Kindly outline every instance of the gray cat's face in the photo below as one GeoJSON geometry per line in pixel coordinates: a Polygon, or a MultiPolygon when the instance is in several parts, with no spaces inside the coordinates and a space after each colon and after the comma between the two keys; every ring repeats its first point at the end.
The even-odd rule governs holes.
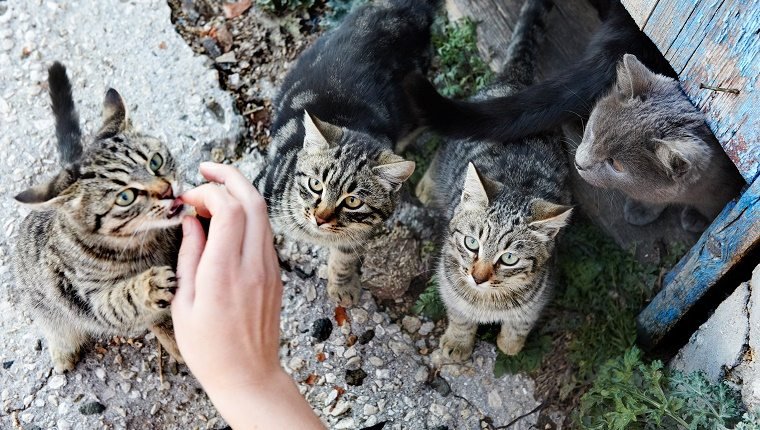
{"type": "Polygon", "coordinates": [[[511,308],[531,300],[535,278],[541,274],[547,260],[551,257],[556,236],[567,223],[572,210],[570,207],[555,204],[538,199],[522,204],[516,204],[509,199],[501,198],[501,185],[479,175],[470,163],[461,200],[449,225],[448,235],[443,246],[439,276],[445,277],[457,293],[471,302],[501,309],[511,308]]]}
{"type": "Polygon", "coordinates": [[[635,198],[646,201],[668,199],[681,192],[679,185],[692,169],[703,164],[710,154],[708,144],[702,140],[705,126],[702,115],[689,101],[681,91],[677,81],[651,72],[632,55],[627,54],[619,66],[616,86],[608,95],[599,100],[591,114],[575,156],[575,167],[584,180],[597,187],[618,189],[635,198]]]}
{"type": "Polygon", "coordinates": [[[62,211],[84,231],[116,238],[133,238],[141,234],[180,225],[182,216],[190,210],[175,198],[179,193],[174,160],[165,145],[157,139],[134,131],[127,120],[123,102],[116,91],[110,90],[105,103],[105,123],[90,146],[75,165],[68,166],[50,182],[29,189],[16,196],[17,200],[29,204],[32,209],[62,211]]]}
{"type": "Polygon", "coordinates": [[[293,221],[300,232],[319,242],[330,244],[354,243],[366,237],[375,226],[385,221],[394,210],[398,199],[398,192],[402,184],[414,171],[414,162],[407,161],[388,150],[371,148],[383,148],[382,142],[372,146],[372,136],[336,127],[312,117],[307,113],[304,118],[305,132],[304,148],[298,153],[289,200],[280,205],[281,209],[287,212],[286,216],[293,221]]]}

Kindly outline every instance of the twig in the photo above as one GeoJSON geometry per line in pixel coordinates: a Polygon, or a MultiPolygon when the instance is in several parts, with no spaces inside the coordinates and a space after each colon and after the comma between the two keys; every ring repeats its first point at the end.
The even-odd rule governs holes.
{"type": "Polygon", "coordinates": [[[530,411],[516,418],[509,423],[503,426],[498,427],[494,427],[494,430],[505,429],[506,429],[512,426],[522,419],[527,417],[539,411],[544,408],[545,404],[545,402],[540,403],[540,404],[530,411]]]}
{"type": "Polygon", "coordinates": [[[157,338],[158,346],[158,371],[159,375],[160,383],[162,386],[164,381],[163,377],[163,373],[162,354],[162,347],[161,343],[160,343],[157,338]]]}
{"type": "Polygon", "coordinates": [[[703,83],[700,83],[699,89],[706,89],[718,92],[724,92],[734,94],[740,94],[740,90],[739,89],[710,86],[703,83]]]}

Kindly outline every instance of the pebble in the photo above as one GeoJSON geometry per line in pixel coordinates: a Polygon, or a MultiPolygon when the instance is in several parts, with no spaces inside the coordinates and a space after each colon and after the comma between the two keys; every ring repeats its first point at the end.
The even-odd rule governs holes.
{"type": "Polygon", "coordinates": [[[52,377],[51,377],[49,382],[48,385],[51,389],[57,389],[61,388],[67,384],[67,380],[65,375],[56,375],[52,377]]]}
{"type": "Polygon", "coordinates": [[[377,423],[377,417],[375,416],[370,416],[365,422],[363,426],[365,427],[363,428],[369,428],[374,427],[377,423]]]}
{"type": "Polygon", "coordinates": [[[325,379],[326,383],[330,384],[334,384],[336,380],[336,375],[333,373],[328,373],[326,374],[325,375],[325,379]]]}
{"type": "Polygon", "coordinates": [[[330,391],[325,400],[324,405],[327,406],[331,405],[337,398],[339,393],[336,389],[334,389],[330,391]]]}
{"type": "Polygon", "coordinates": [[[356,356],[357,354],[356,348],[352,346],[352,347],[347,348],[343,355],[344,358],[351,358],[356,356]]]}
{"type": "Polygon", "coordinates": [[[56,424],[57,430],[70,430],[72,427],[70,423],[65,419],[61,418],[56,421],[56,424]]]}
{"type": "Polygon", "coordinates": [[[354,429],[355,427],[355,423],[353,418],[346,418],[342,420],[335,424],[334,429],[341,430],[350,429],[354,429]]]}
{"type": "Polygon", "coordinates": [[[420,366],[416,372],[414,378],[416,382],[424,382],[428,379],[429,373],[429,369],[425,366],[420,366]]]}
{"type": "Polygon", "coordinates": [[[360,357],[356,356],[354,357],[353,357],[347,361],[345,366],[347,370],[355,370],[359,368],[360,368],[362,361],[360,357]]]}
{"type": "Polygon", "coordinates": [[[131,383],[127,382],[123,382],[118,385],[123,393],[128,393],[131,389],[131,383]]]}
{"type": "Polygon", "coordinates": [[[105,378],[105,370],[102,368],[97,368],[95,371],[95,376],[101,380],[104,380],[105,378]]]}
{"type": "Polygon", "coordinates": [[[364,345],[370,342],[375,336],[375,331],[371,329],[370,329],[361,334],[358,340],[360,344],[364,345]]]}
{"type": "Polygon", "coordinates": [[[414,333],[418,331],[421,326],[421,322],[418,318],[411,316],[404,316],[402,320],[402,325],[406,331],[410,333],[414,333]]]}
{"type": "Polygon", "coordinates": [[[358,386],[362,385],[364,380],[368,375],[363,369],[359,368],[354,370],[347,370],[345,376],[346,384],[353,386],[358,386]]]}
{"type": "Polygon", "coordinates": [[[291,370],[296,371],[300,370],[304,366],[305,362],[305,360],[299,357],[294,357],[289,361],[288,366],[291,370]]]}
{"type": "Polygon", "coordinates": [[[378,408],[376,406],[369,404],[365,404],[363,408],[363,415],[366,416],[370,416],[374,415],[378,412],[378,408]]]}
{"type": "Polygon", "coordinates": [[[431,322],[425,322],[420,326],[419,330],[419,334],[423,335],[423,336],[427,335],[432,332],[435,327],[435,323],[431,322]]]}
{"type": "Polygon", "coordinates": [[[384,364],[383,360],[378,357],[374,356],[370,356],[368,360],[371,364],[377,367],[379,367],[383,365],[384,364]]]}
{"type": "Polygon", "coordinates": [[[390,370],[388,369],[377,369],[376,372],[376,377],[379,379],[389,379],[390,377],[390,370]]]}
{"type": "Polygon", "coordinates": [[[241,81],[240,79],[240,75],[237,73],[235,73],[228,76],[228,86],[233,89],[237,89],[240,85],[241,81]]]}
{"type": "Polygon", "coordinates": [[[321,318],[313,322],[311,335],[319,342],[322,342],[328,339],[332,333],[333,327],[332,323],[329,318],[321,318]]]}
{"type": "Polygon", "coordinates": [[[306,289],[305,296],[308,302],[311,302],[315,300],[317,295],[315,286],[313,284],[309,284],[306,289]]]}
{"type": "Polygon", "coordinates": [[[354,308],[350,310],[350,312],[352,321],[359,324],[363,324],[367,322],[369,316],[367,311],[361,308],[354,308]]]}
{"type": "Polygon", "coordinates": [[[90,415],[101,414],[106,408],[104,405],[97,401],[93,401],[80,406],[79,410],[82,415],[90,415]]]}
{"type": "Polygon", "coordinates": [[[451,389],[449,383],[439,375],[434,378],[430,384],[430,386],[442,396],[445,397],[451,393],[451,389]]]}
{"type": "Polygon", "coordinates": [[[396,356],[399,356],[404,354],[410,352],[411,348],[406,344],[401,342],[395,341],[390,341],[388,345],[396,356]]]}
{"type": "Polygon", "coordinates": [[[493,390],[489,392],[488,397],[488,403],[491,408],[501,408],[502,406],[502,401],[501,397],[497,391],[493,390]]]}
{"type": "Polygon", "coordinates": [[[235,63],[237,62],[236,57],[234,51],[231,51],[224,54],[220,55],[215,58],[216,63],[235,63]]]}
{"type": "Polygon", "coordinates": [[[30,423],[34,420],[34,416],[32,413],[26,412],[22,414],[21,415],[21,420],[25,423],[29,424],[30,423]]]}
{"type": "Polygon", "coordinates": [[[342,415],[347,412],[351,409],[351,405],[346,401],[344,400],[340,400],[330,412],[329,414],[332,416],[338,416],[342,415]]]}

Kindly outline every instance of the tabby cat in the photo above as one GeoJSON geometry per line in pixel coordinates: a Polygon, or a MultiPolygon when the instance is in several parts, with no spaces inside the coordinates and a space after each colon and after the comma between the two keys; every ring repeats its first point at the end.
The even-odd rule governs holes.
{"type": "Polygon", "coordinates": [[[65,67],[58,62],[50,67],[48,82],[56,124],[57,144],[63,168],[51,180],[23,191],[14,198],[33,210],[22,222],[13,259],[20,303],[40,327],[47,341],[55,370],[60,372],[73,369],[77,362],[81,347],[93,336],[133,333],[150,327],[162,344],[177,360],[181,360],[171,329],[169,307],[177,285],[173,266],[176,260],[177,227],[182,217],[192,209],[175,199],[178,191],[175,164],[165,145],[159,140],[135,131],[127,120],[125,104],[116,90],[109,89],[104,100],[104,121],[91,144],[83,148],[79,124],[65,67]]]}
{"type": "MultiPolygon", "coordinates": [[[[568,223],[571,213],[567,162],[558,135],[545,135],[507,142],[469,140],[445,142],[418,190],[423,200],[432,200],[445,218],[437,275],[439,291],[447,309],[448,326],[440,344],[443,357],[458,361],[468,358],[472,352],[478,323],[502,323],[496,344],[505,354],[513,355],[522,350],[526,337],[549,299],[554,281],[554,250],[558,233],[568,223]]],[[[475,97],[479,99],[507,94],[530,84],[533,80],[537,40],[543,32],[544,19],[551,4],[551,0],[528,0],[524,5],[510,44],[509,59],[499,82],[475,97]]]]}
{"type": "Polygon", "coordinates": [[[414,171],[415,164],[393,153],[394,144],[417,127],[402,86],[403,77],[414,70],[423,70],[429,61],[430,27],[436,7],[436,1],[392,0],[362,6],[350,14],[338,28],[322,37],[300,57],[285,79],[277,100],[268,167],[253,182],[269,202],[270,217],[279,229],[297,239],[329,247],[328,272],[328,295],[342,305],[349,306],[357,302],[361,292],[359,270],[362,246],[375,228],[389,218],[396,206],[401,186],[414,171]]]}
{"type": "Polygon", "coordinates": [[[575,153],[575,167],[584,180],[597,187],[618,189],[628,195],[624,206],[624,217],[631,224],[644,225],[654,221],[669,204],[683,205],[680,215],[681,226],[687,231],[702,232],[729,200],[736,196],[744,184],[743,179],[705,123],[704,115],[694,107],[679,87],[678,81],[652,72],[633,55],[626,54],[618,67],[616,84],[610,92],[598,101],[588,120],[581,143],[575,153]]]}

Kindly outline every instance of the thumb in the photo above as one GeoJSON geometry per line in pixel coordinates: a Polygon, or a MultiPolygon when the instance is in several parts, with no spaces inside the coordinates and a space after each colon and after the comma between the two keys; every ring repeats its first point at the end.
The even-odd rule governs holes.
{"type": "Polygon", "coordinates": [[[181,245],[178,256],[177,273],[179,287],[173,302],[183,302],[181,305],[189,304],[193,302],[195,294],[195,281],[197,269],[205,246],[206,240],[203,230],[197,218],[190,216],[185,216],[182,221],[182,226],[183,236],[181,245]]]}

